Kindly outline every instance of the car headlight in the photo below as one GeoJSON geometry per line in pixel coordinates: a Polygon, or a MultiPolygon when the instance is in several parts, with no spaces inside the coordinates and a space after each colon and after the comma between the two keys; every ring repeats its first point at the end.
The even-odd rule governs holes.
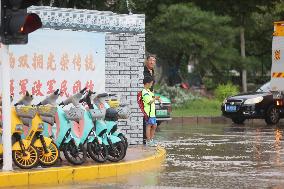
{"type": "Polygon", "coordinates": [[[244,103],[244,104],[248,104],[247,105],[260,103],[263,99],[263,97],[259,96],[261,97],[250,98],[252,99],[247,99],[244,103]]]}

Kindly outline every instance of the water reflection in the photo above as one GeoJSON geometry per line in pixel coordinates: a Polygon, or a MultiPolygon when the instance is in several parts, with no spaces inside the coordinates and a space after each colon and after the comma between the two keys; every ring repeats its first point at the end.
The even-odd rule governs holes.
{"type": "Polygon", "coordinates": [[[163,181],[162,185],[166,183],[173,186],[185,186],[205,188],[272,188],[276,186],[284,186],[283,177],[284,179],[283,162],[283,148],[281,147],[283,128],[278,128],[263,126],[247,126],[225,125],[213,125],[209,126],[198,126],[176,127],[167,126],[159,135],[168,151],[167,166],[166,170],[160,175],[163,181]]]}
{"type": "Polygon", "coordinates": [[[167,151],[167,158],[161,170],[114,178],[110,179],[98,180],[94,182],[77,185],[73,185],[65,188],[173,188],[177,187],[196,188],[266,188],[278,189],[284,188],[284,171],[283,162],[284,154],[282,142],[283,128],[279,127],[258,126],[243,125],[245,126],[229,125],[177,126],[169,125],[162,127],[161,132],[157,133],[158,138],[167,151]]]}
{"type": "Polygon", "coordinates": [[[274,146],[276,155],[275,156],[275,164],[276,166],[280,166],[282,164],[281,160],[281,156],[280,152],[282,147],[281,147],[282,131],[278,128],[276,128],[274,134],[275,132],[275,139],[274,146]]]}

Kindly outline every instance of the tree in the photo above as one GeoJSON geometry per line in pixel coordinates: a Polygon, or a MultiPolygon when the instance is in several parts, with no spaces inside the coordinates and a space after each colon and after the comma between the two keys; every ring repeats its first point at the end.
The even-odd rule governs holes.
{"type": "MultiPolygon", "coordinates": [[[[214,0],[216,1],[208,0],[201,1],[197,0],[193,0],[196,4],[200,6],[205,10],[212,10],[216,12],[217,14],[222,15],[229,15],[232,19],[234,25],[239,27],[239,31],[240,43],[239,42],[240,49],[240,53],[243,59],[247,58],[246,57],[246,45],[245,33],[246,29],[250,27],[247,23],[248,23],[248,19],[250,18],[253,13],[264,13],[263,9],[261,8],[264,6],[269,8],[274,7],[276,3],[282,1],[280,0],[243,0],[239,1],[231,0],[214,0]]],[[[242,65],[242,81],[243,91],[246,92],[247,90],[247,74],[246,65],[242,65]]],[[[244,62],[248,62],[245,60],[241,61],[244,62]]]]}
{"type": "Polygon", "coordinates": [[[227,25],[231,21],[229,17],[222,16],[218,16],[211,12],[206,12],[190,3],[185,4],[177,4],[168,6],[161,9],[161,14],[155,17],[151,23],[146,29],[147,50],[157,53],[159,57],[163,59],[170,67],[179,69],[182,57],[186,56],[188,60],[196,63],[196,67],[201,74],[202,77],[209,73],[215,73],[218,77],[214,78],[220,81],[224,80],[225,73],[222,69],[228,70],[231,66],[231,63],[237,62],[238,57],[236,49],[232,47],[234,42],[235,32],[233,28],[227,25]]]}

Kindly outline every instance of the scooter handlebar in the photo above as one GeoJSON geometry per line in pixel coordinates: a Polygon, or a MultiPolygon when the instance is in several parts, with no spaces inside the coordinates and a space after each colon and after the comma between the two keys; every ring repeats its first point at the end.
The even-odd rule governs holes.
{"type": "Polygon", "coordinates": [[[80,100],[82,97],[84,93],[87,89],[88,88],[85,88],[83,89],[77,93],[67,98],[67,99],[60,103],[62,105],[67,105],[71,103],[75,106],[76,106],[78,105],[80,100]]]}
{"type": "Polygon", "coordinates": [[[111,93],[110,93],[107,95],[111,97],[112,96],[117,96],[117,94],[111,93]]]}
{"type": "Polygon", "coordinates": [[[98,98],[108,97],[109,96],[108,93],[101,93],[97,95],[97,99],[98,98]]]}

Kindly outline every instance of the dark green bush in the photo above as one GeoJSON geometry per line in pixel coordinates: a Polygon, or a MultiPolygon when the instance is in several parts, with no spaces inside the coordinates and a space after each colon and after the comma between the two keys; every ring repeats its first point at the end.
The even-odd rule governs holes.
{"type": "Polygon", "coordinates": [[[217,85],[217,82],[213,80],[213,79],[209,77],[205,77],[204,79],[203,77],[203,82],[205,86],[208,91],[212,91],[212,90],[216,89],[217,85]]]}

